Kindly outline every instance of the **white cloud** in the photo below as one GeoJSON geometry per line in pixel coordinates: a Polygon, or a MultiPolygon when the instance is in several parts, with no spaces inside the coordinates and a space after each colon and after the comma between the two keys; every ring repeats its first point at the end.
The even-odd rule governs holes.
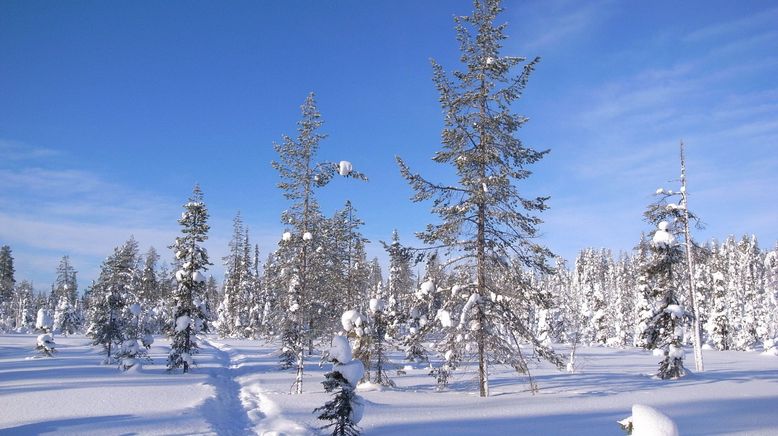
{"type": "Polygon", "coordinates": [[[31,160],[54,156],[59,153],[54,150],[45,148],[33,147],[20,142],[6,139],[0,139],[0,157],[6,161],[12,161],[31,160]]]}
{"type": "Polygon", "coordinates": [[[695,42],[724,37],[730,37],[734,34],[745,31],[749,31],[760,26],[774,26],[778,19],[778,8],[767,10],[756,14],[732,21],[707,26],[700,28],[685,35],[683,39],[688,42],[695,42]]]}

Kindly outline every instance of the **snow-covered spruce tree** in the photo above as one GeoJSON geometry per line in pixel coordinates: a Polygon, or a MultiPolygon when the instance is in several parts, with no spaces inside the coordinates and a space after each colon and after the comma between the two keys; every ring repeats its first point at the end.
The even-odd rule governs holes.
{"type": "Polygon", "coordinates": [[[713,287],[713,309],[706,324],[709,340],[715,349],[720,350],[729,350],[732,346],[731,329],[729,319],[729,311],[730,305],[726,290],[724,275],[719,271],[712,273],[713,287]]]}
{"type": "Polygon", "coordinates": [[[14,289],[14,293],[13,300],[14,304],[13,308],[14,316],[14,329],[18,332],[28,332],[34,327],[35,317],[34,304],[33,287],[32,283],[26,280],[22,280],[14,289]]]}
{"type": "Polygon", "coordinates": [[[134,292],[137,284],[137,266],[138,246],[136,241],[131,238],[121,246],[114,249],[114,253],[104,261],[98,279],[91,287],[89,291],[90,306],[88,316],[89,327],[86,335],[92,339],[92,345],[102,346],[106,355],[104,363],[109,364],[115,359],[116,347],[126,339],[126,321],[124,313],[129,295],[134,292]]]}
{"type": "Polygon", "coordinates": [[[352,436],[361,434],[357,425],[362,418],[364,409],[363,399],[355,393],[356,385],[363,378],[364,368],[360,360],[352,358],[352,350],[347,338],[342,336],[334,336],[331,349],[323,355],[322,362],[331,362],[333,366],[331,371],[325,374],[325,379],[322,383],[326,392],[333,393],[333,398],[323,406],[315,409],[313,413],[322,412],[316,417],[321,420],[330,422],[320,429],[331,431],[333,436],[352,436]]]}
{"type": "Polygon", "coordinates": [[[283,237],[276,258],[279,263],[279,271],[284,273],[280,279],[286,286],[279,286],[285,293],[286,307],[278,308],[285,313],[281,334],[282,344],[282,364],[288,364],[294,358],[297,373],[292,391],[302,394],[302,380],[304,368],[304,348],[312,345],[313,314],[312,305],[318,297],[313,294],[315,282],[320,279],[316,271],[311,269],[316,248],[320,246],[322,236],[320,232],[321,215],[314,193],[315,188],[326,186],[337,172],[343,176],[366,180],[365,176],[352,170],[350,162],[343,161],[338,164],[328,162],[316,163],[316,157],[320,143],[326,136],[318,131],[323,122],[316,106],[313,93],[310,93],[302,106],[302,118],[298,123],[298,137],[294,138],[284,135],[282,143],[273,145],[280,158],[271,164],[279,173],[281,180],[278,185],[292,205],[282,214],[282,221],[288,228],[283,237]]]}
{"type": "Polygon", "coordinates": [[[605,344],[607,339],[606,324],[606,304],[604,291],[605,265],[603,253],[590,248],[582,251],[576,259],[574,277],[574,284],[582,298],[582,317],[584,322],[583,331],[583,342],[590,344],[605,344]]]}
{"type": "Polygon", "coordinates": [[[193,357],[198,348],[195,336],[201,332],[207,332],[209,329],[204,296],[206,278],[204,274],[210,264],[207,251],[202,245],[208,236],[209,226],[207,222],[209,216],[200,187],[196,185],[190,198],[184,206],[184,211],[178,221],[181,226],[182,235],[178,237],[172,247],[176,258],[181,264],[181,268],[176,272],[177,288],[174,292],[174,309],[172,322],[171,347],[167,363],[168,372],[181,367],[184,373],[188,373],[194,362],[193,357]]]}
{"type": "Polygon", "coordinates": [[[773,354],[778,354],[778,241],[773,249],[765,254],[764,269],[765,273],[766,301],[766,305],[768,309],[766,320],[768,324],[768,335],[769,339],[764,344],[765,351],[772,351],[773,354]]]}
{"type": "Polygon", "coordinates": [[[684,143],[680,142],[680,189],[676,192],[659,188],[655,194],[660,197],[659,201],[650,206],[646,215],[654,219],[654,223],[664,220],[678,225],[684,236],[686,279],[683,283],[688,284],[688,298],[692,323],[692,335],[696,370],[704,372],[704,365],[702,353],[700,318],[697,314],[698,310],[696,298],[695,272],[693,258],[693,253],[695,246],[691,235],[690,226],[693,221],[699,229],[701,225],[698,217],[689,210],[688,198],[684,143]],[[678,197],[678,203],[667,201],[673,197],[678,197]]]}
{"type": "Polygon", "coordinates": [[[66,297],[72,305],[76,305],[77,295],[77,281],[76,276],[77,272],[72,265],[70,261],[69,256],[65,255],[61,259],[56,271],[56,278],[52,286],[50,297],[51,307],[56,307],[64,296],[66,297]]]}
{"type": "Polygon", "coordinates": [[[399,315],[403,313],[407,313],[409,303],[412,296],[415,285],[415,280],[412,268],[412,260],[413,256],[411,251],[408,247],[404,247],[400,242],[399,234],[395,228],[392,233],[391,243],[381,242],[389,258],[389,272],[386,292],[388,295],[388,309],[389,313],[393,313],[395,318],[402,322],[399,315]]]}
{"type": "Polygon", "coordinates": [[[445,275],[439,262],[437,254],[433,254],[427,257],[426,267],[422,282],[414,293],[413,298],[407,301],[407,311],[405,315],[407,331],[402,340],[402,344],[405,351],[405,359],[409,361],[424,362],[429,360],[428,352],[424,345],[425,338],[433,329],[434,325],[430,320],[434,319],[438,306],[436,302],[440,300],[438,291],[442,285],[445,275]]]}
{"type": "Polygon", "coordinates": [[[388,375],[388,367],[389,361],[387,353],[387,333],[390,321],[389,315],[387,312],[387,303],[378,292],[369,302],[369,311],[371,315],[371,342],[372,348],[371,353],[371,365],[370,367],[373,371],[373,382],[383,386],[395,386],[395,384],[388,375]]]}
{"type": "Polygon", "coordinates": [[[229,254],[223,258],[225,267],[225,276],[222,289],[223,298],[218,310],[218,334],[223,337],[243,337],[243,329],[247,322],[248,309],[246,305],[245,297],[242,293],[242,283],[246,280],[245,276],[248,272],[247,259],[244,259],[245,249],[244,245],[248,234],[244,227],[240,212],[238,212],[233,221],[233,234],[229,244],[229,254]]]}
{"type": "Polygon", "coordinates": [[[159,294],[160,282],[157,271],[157,267],[160,257],[154,247],[150,247],[147,251],[143,259],[143,264],[140,275],[136,293],[138,302],[144,307],[149,308],[154,308],[161,298],[159,294]]]}
{"type": "Polygon", "coordinates": [[[365,223],[358,217],[355,209],[350,201],[346,201],[344,208],[336,213],[332,220],[333,230],[331,247],[335,248],[333,255],[341,264],[336,266],[339,271],[335,271],[340,276],[339,287],[335,293],[343,309],[355,309],[362,312],[366,309],[367,293],[369,286],[368,275],[369,271],[364,250],[364,243],[369,242],[358,229],[365,223]]]}
{"type": "Polygon", "coordinates": [[[612,290],[613,294],[612,307],[608,311],[611,315],[614,331],[614,335],[611,343],[620,347],[627,346],[632,340],[632,333],[634,330],[634,275],[632,259],[627,254],[622,252],[614,265],[613,275],[614,281],[612,290]]]}
{"type": "Polygon", "coordinates": [[[520,97],[539,58],[526,62],[518,75],[511,75],[513,68],[525,62],[524,58],[499,55],[506,25],[495,25],[494,21],[501,10],[499,0],[476,1],[472,15],[456,18],[456,27],[465,69],[454,73],[451,79],[437,63],[433,62],[434,79],[445,114],[445,127],[442,134],[443,148],[432,158],[437,163],[451,165],[457,172],[457,182],[453,184],[434,183],[411,171],[402,159],[397,159],[401,172],[416,192],[413,201],[433,200],[433,212],[443,220],[441,224],[431,224],[418,235],[423,242],[442,247],[474,267],[475,285],[472,291],[476,302],[472,328],[476,337],[480,396],[488,396],[488,365],[497,356],[518,356],[518,340],[530,340],[538,349],[540,355],[560,364],[558,356],[541,346],[533,336],[532,331],[513,310],[510,299],[516,290],[497,288],[490,277],[495,271],[508,268],[502,260],[511,257],[517,258],[520,264],[544,272],[551,271],[546,261],[550,251],[534,242],[541,220],[533,214],[547,209],[546,197],[524,198],[519,193],[515,183],[530,176],[528,166],[540,160],[546,153],[525,146],[513,135],[527,121],[525,117],[512,113],[512,104],[520,97]],[[509,341],[501,332],[510,332],[515,341],[509,341]]]}
{"type": "MultiPolygon", "coordinates": [[[[642,272],[641,286],[644,293],[644,298],[650,305],[641,316],[640,332],[641,344],[649,350],[661,350],[663,357],[656,375],[662,379],[678,379],[687,373],[683,364],[684,352],[682,346],[684,321],[690,315],[679,305],[677,291],[679,282],[678,271],[683,260],[683,252],[672,234],[673,230],[666,221],[660,221],[652,239],[650,260],[642,272]]],[[[649,211],[647,217],[652,218],[649,211]]]]}
{"type": "Polygon", "coordinates": [[[66,336],[75,333],[81,323],[75,308],[71,303],[67,296],[63,295],[60,299],[54,313],[54,318],[53,331],[66,336]]]}
{"type": "Polygon", "coordinates": [[[15,327],[14,305],[17,301],[14,299],[15,277],[14,260],[10,246],[6,245],[0,247],[0,332],[10,330],[15,327]]]}
{"type": "Polygon", "coordinates": [[[736,318],[738,322],[737,331],[734,343],[736,349],[748,351],[752,350],[767,337],[766,316],[764,309],[764,262],[762,253],[758,246],[756,236],[743,236],[737,246],[737,267],[738,275],[736,279],[742,300],[741,309],[736,318]]]}

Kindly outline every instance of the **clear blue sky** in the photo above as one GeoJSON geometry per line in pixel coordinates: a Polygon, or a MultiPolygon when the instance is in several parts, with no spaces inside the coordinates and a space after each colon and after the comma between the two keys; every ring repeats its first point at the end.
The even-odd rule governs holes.
{"type": "MultiPolygon", "coordinates": [[[[195,182],[201,183],[212,216],[209,248],[219,280],[233,216],[240,210],[265,255],[283,232],[278,216],[287,205],[277,189],[272,142],[293,131],[305,96],[315,90],[329,138],[321,144],[321,160],[349,159],[372,180],[365,184],[338,179],[320,192],[324,212],[328,215],[350,198],[365,222],[364,234],[373,241],[388,238],[395,227],[406,242],[431,219],[428,204],[411,204],[411,192],[393,162],[397,154],[424,174],[442,174],[429,159],[439,147],[441,115],[428,58],[434,57],[449,71],[457,66],[458,50],[451,17],[470,13],[469,1],[112,2],[0,1],[0,243],[13,247],[18,279],[32,279],[40,290],[50,286],[59,257],[68,253],[79,271],[81,289],[95,277],[101,261],[133,233],[144,249],[152,244],[168,259],[168,246],[178,233],[177,217],[195,182]]],[[[697,239],[755,233],[764,247],[773,247],[778,236],[778,6],[773,2],[695,1],[691,2],[545,1],[507,1],[502,19],[510,24],[504,54],[543,57],[516,111],[531,118],[519,135],[527,145],[553,150],[520,190],[528,195],[551,195],[551,208],[544,216],[544,242],[569,260],[584,246],[630,249],[647,226],[640,214],[657,188],[678,177],[677,146],[681,138],[688,144],[691,207],[708,223],[697,239]]],[[[369,255],[381,255],[380,245],[374,243],[369,255]]]]}

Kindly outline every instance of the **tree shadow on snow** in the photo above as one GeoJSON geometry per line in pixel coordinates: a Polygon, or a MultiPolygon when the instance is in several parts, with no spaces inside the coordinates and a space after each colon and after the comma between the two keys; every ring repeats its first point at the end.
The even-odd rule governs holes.
{"type": "Polygon", "coordinates": [[[71,428],[86,425],[93,427],[97,427],[102,424],[124,422],[136,418],[132,415],[112,415],[110,416],[84,417],[80,418],[61,419],[23,425],[4,429],[0,429],[0,435],[5,436],[9,436],[36,435],[44,433],[61,433],[65,432],[72,433],[77,433],[77,430],[71,428]]]}

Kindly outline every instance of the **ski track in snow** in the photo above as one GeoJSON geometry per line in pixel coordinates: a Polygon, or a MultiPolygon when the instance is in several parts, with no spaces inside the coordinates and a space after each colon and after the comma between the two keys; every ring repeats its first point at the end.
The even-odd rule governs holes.
{"type": "Polygon", "coordinates": [[[210,383],[214,386],[215,396],[208,399],[200,408],[204,417],[213,428],[214,432],[220,435],[238,435],[255,434],[252,430],[252,423],[247,414],[240,399],[241,385],[234,379],[236,366],[232,361],[229,351],[229,347],[201,337],[199,342],[210,347],[213,351],[217,366],[209,369],[210,377],[210,383]]]}

